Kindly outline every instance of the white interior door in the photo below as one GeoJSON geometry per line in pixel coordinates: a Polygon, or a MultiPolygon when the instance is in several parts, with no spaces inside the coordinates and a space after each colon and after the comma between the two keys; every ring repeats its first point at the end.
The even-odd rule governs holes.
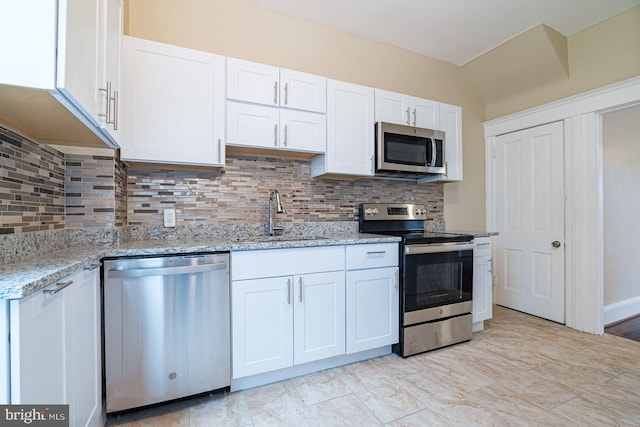
{"type": "Polygon", "coordinates": [[[496,303],[511,308],[561,323],[565,322],[564,249],[564,184],[563,161],[563,122],[557,122],[496,137],[495,167],[496,197],[496,224],[499,235],[496,239],[496,303]]]}

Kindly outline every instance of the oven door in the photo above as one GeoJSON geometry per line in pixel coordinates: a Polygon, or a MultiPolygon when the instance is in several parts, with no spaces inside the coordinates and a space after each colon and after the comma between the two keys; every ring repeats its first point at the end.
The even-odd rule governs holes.
{"type": "Polygon", "coordinates": [[[408,325],[470,312],[472,307],[473,259],[473,249],[475,245],[470,241],[461,243],[421,244],[405,246],[403,268],[403,324],[408,325]]]}

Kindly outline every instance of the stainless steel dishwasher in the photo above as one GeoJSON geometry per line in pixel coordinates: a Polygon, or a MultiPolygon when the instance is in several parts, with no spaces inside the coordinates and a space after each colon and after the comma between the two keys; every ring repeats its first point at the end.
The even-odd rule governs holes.
{"type": "Polygon", "coordinates": [[[107,260],[104,263],[104,322],[106,413],[116,412],[228,387],[230,383],[230,320],[229,253],[107,260]]]}

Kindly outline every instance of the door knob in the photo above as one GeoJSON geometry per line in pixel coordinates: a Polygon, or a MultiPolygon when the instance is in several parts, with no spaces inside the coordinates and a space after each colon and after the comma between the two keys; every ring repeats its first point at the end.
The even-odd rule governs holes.
{"type": "Polygon", "coordinates": [[[554,248],[558,248],[562,245],[561,244],[560,242],[556,240],[557,241],[553,241],[551,244],[554,248]]]}

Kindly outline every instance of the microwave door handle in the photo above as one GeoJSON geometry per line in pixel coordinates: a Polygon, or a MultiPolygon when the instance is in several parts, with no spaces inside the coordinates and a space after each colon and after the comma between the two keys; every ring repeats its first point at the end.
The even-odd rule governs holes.
{"type": "Polygon", "coordinates": [[[436,145],[435,138],[431,138],[432,153],[430,166],[436,166],[436,145]]]}

